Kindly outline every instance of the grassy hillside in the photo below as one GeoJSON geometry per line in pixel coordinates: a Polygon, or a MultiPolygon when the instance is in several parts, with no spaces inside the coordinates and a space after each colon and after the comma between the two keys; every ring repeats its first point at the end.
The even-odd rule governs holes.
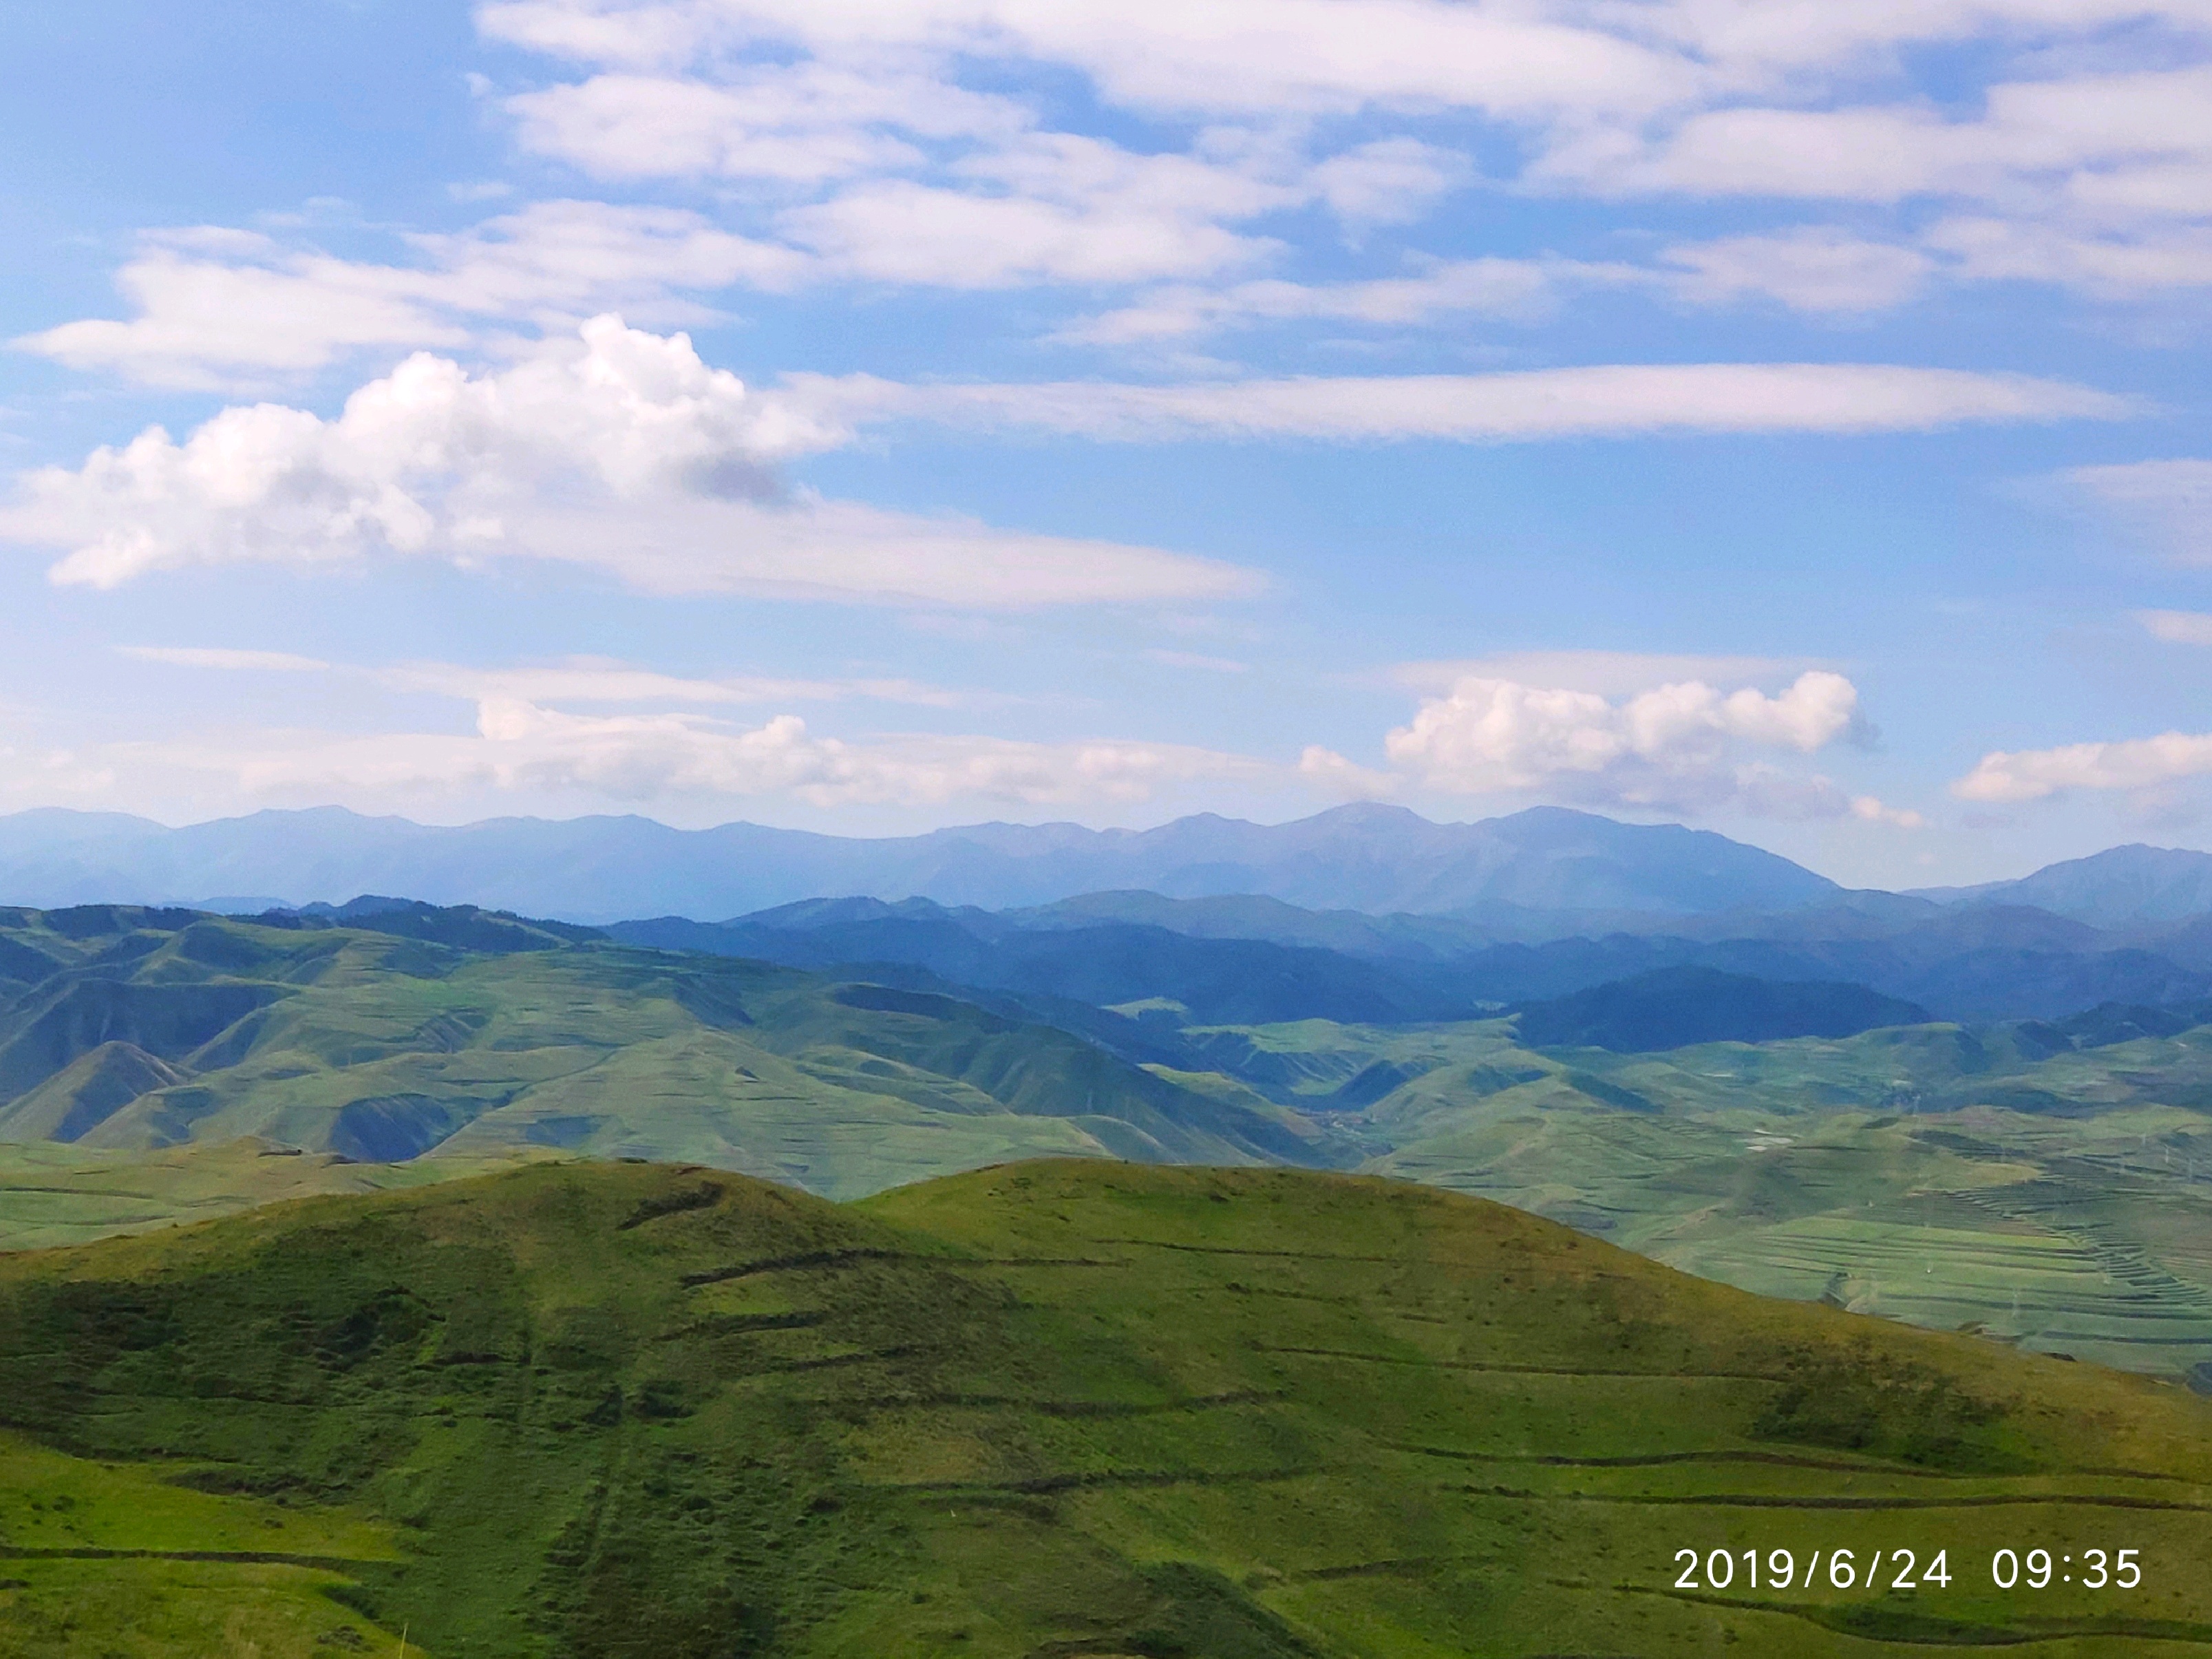
{"type": "Polygon", "coordinates": [[[1949,1329],[1969,1325],[2029,1347],[2172,1376],[2212,1364],[2212,1031],[2173,1011],[2106,1006],[2062,1023],[1890,1028],[1841,1039],[1711,1044],[1653,1054],[1527,1046],[1528,1016],[1451,1024],[1200,1026],[1157,1000],[1113,1011],[947,988],[921,974],[900,985],[845,981],[750,962],[615,946],[581,930],[388,902],[283,927],[118,907],[0,915],[0,1249],[63,1244],[244,1209],[274,1199],[421,1184],[535,1159],[577,1156],[697,1161],[848,1198],[966,1168],[1049,1153],[1219,1164],[1353,1165],[1505,1200],[1727,1283],[1949,1329]]]}
{"type": "Polygon", "coordinates": [[[1295,1113],[1197,1094],[1054,1028],[995,1014],[955,998],[833,981],[761,963],[628,948],[480,913],[408,907],[347,927],[272,927],[120,906],[0,915],[12,998],[0,1007],[0,1142],[58,1141],[92,1150],[141,1152],[251,1136],[367,1163],[510,1156],[532,1149],[697,1159],[843,1195],[996,1160],[1043,1153],[1229,1163],[1321,1160],[1320,1135],[1295,1113]]]}
{"type": "Polygon", "coordinates": [[[1660,1051],[1721,1041],[1755,1042],[1808,1036],[1844,1037],[1877,1027],[1927,1024],[1927,1010],[1858,985],[1832,981],[1774,982],[1702,968],[1662,969],[1520,1008],[1516,1033],[1529,1046],[1592,1046],[1619,1051],[1660,1051]]]}
{"type": "Polygon", "coordinates": [[[2056,1640],[2073,1657],[2212,1650],[2212,1592],[2198,1571],[2212,1528],[2212,1406],[2174,1388],[1694,1280],[1519,1212],[1415,1187],[1293,1171],[1142,1169],[1088,1161],[1015,1166],[919,1185],[848,1207],[702,1169],[560,1163],[408,1191],[311,1199],[177,1231],[0,1261],[0,1650],[15,1656],[390,1653],[460,1656],[1138,1656],[1247,1659],[1576,1653],[1858,1655],[2056,1640]],[[1793,1551],[1947,1552],[1949,1588],[1677,1590],[1678,1548],[1793,1551]],[[2140,1549],[2146,1581],[2136,1592],[1993,1590],[1991,1553],[2029,1545],[2140,1549]]]}
{"type": "MultiPolygon", "coordinates": [[[[1428,1035],[1374,1033],[1371,1051],[1418,1073],[1356,1115],[1376,1171],[1479,1193],[1547,1214],[1665,1261],[1767,1294],[1819,1297],[1945,1329],[1970,1324],[2033,1347],[2172,1376],[2212,1362],[2212,1119],[2202,1111],[2209,1031],[2051,1052],[2048,1035],[2020,1029],[1975,1034],[1942,1025],[1878,1031],[1841,1041],[1707,1045],[1657,1055],[1521,1049],[1495,1025],[1428,1035]]],[[[1303,1027],[1301,1040],[1340,1070],[1359,1063],[1359,1034],[1303,1027]]]]}

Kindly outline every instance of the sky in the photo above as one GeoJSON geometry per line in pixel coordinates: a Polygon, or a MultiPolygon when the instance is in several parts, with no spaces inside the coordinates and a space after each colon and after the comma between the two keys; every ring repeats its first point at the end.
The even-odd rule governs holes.
{"type": "Polygon", "coordinates": [[[428,821],[632,811],[689,827],[740,819],[869,836],[989,819],[1143,826],[1200,810],[1277,822],[1364,799],[1461,821],[1545,803],[1721,830],[1854,884],[1904,887],[1997,878],[2124,841],[2212,848],[2212,0],[88,0],[0,11],[0,812],[59,805],[185,821],[329,803],[428,821]]]}

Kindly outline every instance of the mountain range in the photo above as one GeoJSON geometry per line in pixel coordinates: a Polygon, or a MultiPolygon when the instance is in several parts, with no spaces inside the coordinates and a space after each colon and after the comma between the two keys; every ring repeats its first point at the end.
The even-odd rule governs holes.
{"type": "MultiPolygon", "coordinates": [[[[667,914],[710,922],[813,898],[861,896],[1001,910],[1052,906],[1098,893],[1216,902],[1212,911],[1179,910],[1176,931],[1281,939],[1340,949],[1356,937],[1399,951],[1653,930],[1743,938],[1797,931],[1884,933],[1950,912],[2027,907],[2107,930],[2157,930],[2212,913],[2212,854],[2131,845],[2052,866],[2017,880],[1899,894],[1844,888],[1777,854],[1680,824],[1634,824],[1548,806],[1469,823],[1435,823],[1402,808],[1365,802],[1274,826],[1200,814],[1143,831],[989,823],[888,839],[843,837],[739,823],[684,831],[643,817],[506,818],[441,827],[330,808],[259,813],[175,828],[129,815],[43,809],[0,816],[0,902],[47,908],[104,902],[244,910],[342,902],[361,893],[401,893],[439,905],[466,904],[592,924],[667,914]]],[[[1127,896],[1107,904],[1116,921],[1143,921],[1127,896]]]]}
{"type": "Polygon", "coordinates": [[[1530,942],[1498,940],[1485,925],[1449,918],[1308,911],[1263,898],[1176,900],[1140,893],[1091,895],[1058,904],[1004,911],[860,898],[805,901],[710,925],[676,916],[612,924],[605,931],[630,945],[748,957],[879,978],[894,967],[920,969],[954,984],[1105,1007],[1156,1003],[1194,1025],[1315,1019],[1387,1024],[1460,1019],[1653,973],[1697,970],[1773,982],[1849,982],[1953,1021],[2060,1018],[2106,1002],[2143,1006],[2194,1003],[2212,996],[2212,933],[2194,922],[2162,931],[2116,933],[2027,907],[1898,901],[1881,915],[1861,905],[1644,920],[1635,932],[1607,917],[1589,933],[1530,942]]]}
{"type": "Polygon", "coordinates": [[[1103,890],[1144,890],[1176,897],[1258,894],[1312,908],[1486,915],[1506,927],[1531,913],[1696,914],[1735,908],[1787,909],[1836,897],[1843,890],[1787,860],[1712,833],[1672,825],[1629,825],[1590,814],[1544,807],[1475,823],[1436,824],[1401,808],[1357,804],[1277,826],[1200,814],[1144,831],[988,823],[894,838],[858,840],[739,823],[688,832],[641,817],[513,818],[442,828],[329,808],[263,813],[173,829],[139,817],[46,809],[0,817],[0,901],[49,908],[88,902],[336,902],[364,892],[399,892],[437,904],[466,903],[588,922],[668,913],[710,921],[812,896],[860,895],[1000,908],[1040,904],[1103,890]]]}

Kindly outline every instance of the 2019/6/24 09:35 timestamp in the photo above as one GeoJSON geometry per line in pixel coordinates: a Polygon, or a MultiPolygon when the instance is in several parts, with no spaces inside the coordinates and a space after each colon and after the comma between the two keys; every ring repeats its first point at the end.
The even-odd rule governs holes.
{"type": "MultiPolygon", "coordinates": [[[[1675,1589],[1717,1592],[1827,1589],[1836,1590],[1948,1589],[1955,1579],[1948,1547],[1924,1555],[1907,1548],[1869,1551],[1816,1549],[1803,1556],[1788,1549],[1684,1548],[1674,1551],[1675,1589]]],[[[1999,1589],[2044,1589],[2060,1583],[2090,1589],[2135,1589],[2143,1583],[2140,1549],[2094,1547],[2057,1553],[2040,1546],[2021,1550],[2008,1547],[1996,1550],[1988,1562],[1988,1583],[1999,1589]]]]}

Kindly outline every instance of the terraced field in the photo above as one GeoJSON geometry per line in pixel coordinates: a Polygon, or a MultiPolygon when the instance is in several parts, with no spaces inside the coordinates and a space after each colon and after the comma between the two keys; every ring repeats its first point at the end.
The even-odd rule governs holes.
{"type": "Polygon", "coordinates": [[[0,1413],[13,1427],[0,1505],[0,1652],[32,1656],[384,1653],[465,1656],[746,1659],[750,1656],[1206,1656],[1207,1659],[1439,1659],[1449,1654],[1831,1655],[2036,1647],[2080,1659],[2212,1651],[2212,1405],[2172,1386],[1806,1304],[1765,1300],[1675,1272],[1514,1210],[1401,1184],[1291,1171],[1147,1169],[1091,1162],[1008,1166],[841,1206],[702,1169],[559,1164],[403,1192],[308,1200],[172,1232],[0,1261],[0,1413]],[[2136,1589],[1998,1589],[1997,1550],[2138,1551],[2136,1589]]]}
{"type": "Polygon", "coordinates": [[[1519,1049],[1501,1024],[1374,1033],[1310,1024],[1247,1034],[1256,1044],[1303,1045],[1311,1070],[1351,1075],[1363,1052],[1415,1074],[1336,1126],[1369,1142],[1369,1170],[1489,1196],[1551,1217],[1677,1266],[1765,1294],[1820,1299],[1939,1329],[1969,1328],[2030,1348],[2175,1376],[2212,1362],[2212,1120],[2193,1107],[2160,1103],[2161,1091],[2193,1098],[2200,1032],[2179,1042],[2130,1043],[2051,1063],[1991,1063],[1977,1073],[1954,1027],[1930,1027],[1837,1042],[1713,1045],[1653,1056],[1519,1049]],[[2059,1093],[2079,1106],[2062,1113],[1984,1102],[2059,1093]]]}

